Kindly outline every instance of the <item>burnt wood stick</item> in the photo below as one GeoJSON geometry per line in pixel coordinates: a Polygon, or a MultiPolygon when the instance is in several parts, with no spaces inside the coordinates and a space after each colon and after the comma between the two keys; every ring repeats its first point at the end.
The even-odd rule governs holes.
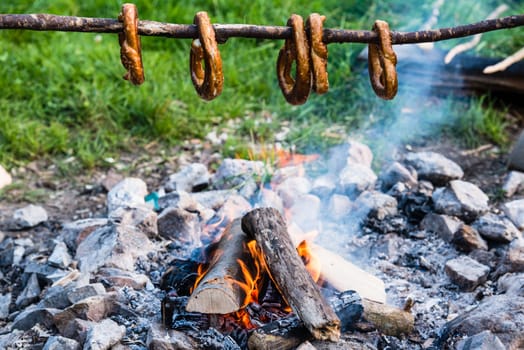
{"type": "Polygon", "coordinates": [[[203,278],[199,282],[197,286],[191,294],[186,309],[189,312],[197,312],[209,314],[225,314],[237,311],[245,305],[246,294],[244,290],[237,282],[245,282],[239,260],[249,265],[252,259],[247,248],[248,236],[242,231],[240,219],[236,219],[226,228],[215,249],[208,270],[203,278]]]}
{"type": "Polygon", "coordinates": [[[409,312],[399,308],[385,304],[380,303],[364,299],[362,301],[364,308],[363,318],[373,324],[378,330],[387,335],[395,336],[399,336],[403,334],[408,334],[412,332],[414,328],[414,316],[409,312]]]}
{"type": "Polygon", "coordinates": [[[333,310],[323,298],[319,289],[306,269],[287,231],[286,225],[282,217],[276,209],[270,208],[258,208],[247,213],[242,219],[242,229],[249,235],[254,238],[261,249],[271,278],[292,309],[299,317],[315,339],[337,341],[340,336],[340,321],[333,310]]]}
{"type": "MultiPolygon", "coordinates": [[[[248,348],[251,350],[274,350],[272,349],[286,350],[294,348],[300,344],[312,338],[311,334],[297,316],[293,314],[285,318],[271,322],[256,330],[251,334],[248,340],[248,348]]],[[[355,323],[361,316],[363,312],[363,308],[360,297],[355,291],[347,291],[336,294],[329,298],[328,302],[331,306],[341,321],[341,327],[343,331],[352,328],[355,323]]]]}

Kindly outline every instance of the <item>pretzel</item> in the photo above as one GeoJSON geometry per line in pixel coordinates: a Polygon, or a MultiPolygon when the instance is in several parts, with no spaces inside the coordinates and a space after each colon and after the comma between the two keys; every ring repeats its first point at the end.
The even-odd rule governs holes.
{"type": "Polygon", "coordinates": [[[323,94],[327,92],[329,88],[329,85],[327,69],[327,62],[328,54],[327,45],[322,41],[323,33],[323,23],[326,17],[313,12],[308,18],[306,22],[306,32],[308,33],[308,37],[310,48],[311,67],[313,78],[313,89],[318,94],[323,94]]]}
{"type": "Polygon", "coordinates": [[[124,67],[127,71],[123,77],[125,79],[136,85],[142,84],[145,80],[142,59],[140,38],[138,35],[138,14],[136,6],[133,4],[122,4],[122,12],[118,15],[118,20],[123,23],[123,31],[118,34],[119,41],[121,49],[120,52],[121,61],[124,67]]]}
{"type": "Polygon", "coordinates": [[[197,26],[199,34],[199,38],[192,41],[190,53],[190,64],[191,78],[197,92],[200,97],[206,100],[211,100],[218,96],[222,91],[223,83],[222,62],[215,35],[214,29],[209,19],[207,12],[200,11],[194,16],[194,22],[197,26]],[[202,68],[202,60],[205,64],[205,69],[202,68]]]}
{"type": "Polygon", "coordinates": [[[305,103],[311,90],[311,74],[309,60],[309,46],[306,37],[303,20],[301,16],[294,14],[288,20],[287,25],[292,27],[292,39],[286,39],[284,46],[280,50],[277,62],[277,75],[280,87],[286,100],[291,104],[298,105],[305,103]],[[293,61],[296,61],[296,78],[291,77],[291,72],[293,61]]]}
{"type": "Polygon", "coordinates": [[[383,99],[393,99],[397,93],[398,83],[396,70],[397,58],[392,46],[392,42],[388,23],[380,20],[376,20],[372,29],[377,33],[379,40],[379,44],[370,43],[368,47],[368,67],[371,84],[376,94],[383,99]]]}

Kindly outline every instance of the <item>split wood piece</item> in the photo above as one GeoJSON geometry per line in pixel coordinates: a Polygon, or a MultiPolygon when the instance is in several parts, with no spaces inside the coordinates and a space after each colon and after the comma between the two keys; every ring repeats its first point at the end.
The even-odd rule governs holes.
{"type": "Polygon", "coordinates": [[[318,245],[308,243],[312,253],[320,262],[321,266],[321,279],[325,281],[338,291],[355,290],[363,298],[382,303],[386,303],[386,294],[384,282],[377,277],[367,272],[338,255],[318,245]]]}
{"type": "MultiPolygon", "coordinates": [[[[296,315],[291,315],[285,318],[271,322],[256,330],[251,334],[248,340],[248,348],[251,350],[271,350],[275,349],[284,350],[295,348],[300,344],[312,338],[310,333],[296,315]]],[[[329,298],[328,302],[341,320],[341,330],[351,329],[360,318],[363,311],[362,302],[360,296],[353,291],[347,291],[335,295],[329,298]]]]}
{"type": "Polygon", "coordinates": [[[310,276],[297,252],[287,231],[286,225],[278,210],[271,208],[259,208],[247,213],[242,219],[242,229],[249,235],[254,238],[261,249],[271,278],[292,309],[299,317],[315,339],[337,341],[340,336],[340,321],[333,310],[326,302],[322,296],[318,287],[310,276]]]}
{"type": "Polygon", "coordinates": [[[244,276],[240,265],[238,261],[242,261],[248,264],[252,259],[247,248],[248,236],[242,231],[240,219],[236,219],[226,228],[218,243],[207,272],[200,281],[191,295],[186,308],[187,312],[197,312],[209,314],[225,314],[237,311],[243,306],[246,298],[246,293],[238,283],[244,281],[244,276]]]}
{"type": "Polygon", "coordinates": [[[411,313],[396,307],[364,299],[362,301],[364,308],[363,318],[373,324],[378,330],[387,335],[394,336],[399,336],[403,334],[408,334],[412,332],[414,327],[414,317],[411,313]]]}

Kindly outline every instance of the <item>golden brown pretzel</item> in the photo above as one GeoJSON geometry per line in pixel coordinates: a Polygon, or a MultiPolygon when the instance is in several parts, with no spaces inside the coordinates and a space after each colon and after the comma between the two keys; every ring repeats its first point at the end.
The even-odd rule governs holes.
{"type": "Polygon", "coordinates": [[[292,39],[286,39],[284,46],[280,50],[277,62],[277,75],[280,87],[286,100],[293,105],[299,105],[306,102],[311,90],[311,74],[309,60],[309,46],[306,37],[303,20],[301,16],[294,14],[288,20],[287,25],[292,27],[292,39]],[[291,75],[291,70],[293,65],[293,61],[296,61],[296,75],[295,80],[291,75]]]}
{"type": "Polygon", "coordinates": [[[133,84],[138,85],[142,84],[145,80],[141,53],[141,47],[140,38],[138,34],[138,14],[136,6],[133,4],[122,4],[122,11],[119,15],[118,20],[123,23],[123,31],[118,34],[121,49],[120,52],[121,61],[125,69],[127,69],[124,79],[131,81],[133,84]]]}
{"type": "Polygon", "coordinates": [[[197,92],[200,97],[206,100],[211,100],[218,96],[222,91],[223,83],[222,62],[215,35],[214,29],[212,26],[207,13],[202,11],[197,13],[194,18],[194,22],[197,26],[199,34],[199,38],[193,40],[190,53],[190,64],[191,78],[197,92]],[[202,68],[202,59],[205,63],[205,69],[202,68]]]}
{"type": "Polygon", "coordinates": [[[323,94],[327,92],[329,88],[329,85],[327,69],[327,62],[328,54],[327,45],[322,41],[323,37],[323,22],[327,18],[316,13],[312,13],[308,18],[306,22],[306,31],[310,35],[308,36],[310,48],[311,68],[313,76],[313,88],[316,93],[323,94]]]}
{"type": "Polygon", "coordinates": [[[388,23],[384,21],[376,20],[373,29],[377,34],[379,39],[379,44],[370,43],[368,47],[368,67],[371,84],[376,94],[383,99],[393,99],[397,93],[398,83],[396,70],[397,58],[392,46],[392,42],[388,23]]]}

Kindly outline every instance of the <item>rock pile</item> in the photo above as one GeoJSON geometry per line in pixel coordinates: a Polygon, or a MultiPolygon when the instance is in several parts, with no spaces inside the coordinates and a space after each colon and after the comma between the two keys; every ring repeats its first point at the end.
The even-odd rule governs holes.
{"type": "MultiPolygon", "coordinates": [[[[159,188],[148,189],[143,179],[127,177],[109,187],[105,214],[99,217],[60,223],[53,222],[43,207],[33,205],[16,210],[0,235],[0,348],[87,349],[239,349],[246,346],[209,329],[202,329],[201,333],[218,339],[210,346],[179,330],[164,328],[161,324],[161,301],[167,292],[159,288],[162,276],[173,259],[189,259],[214,239],[213,228],[242,215],[256,206],[271,206],[288,216],[290,229],[341,255],[384,280],[386,284],[388,301],[399,306],[411,299],[416,322],[414,331],[401,337],[388,336],[364,326],[345,333],[338,346],[365,349],[399,348],[404,349],[450,348],[463,349],[516,349],[524,347],[524,201],[518,198],[524,179],[521,173],[510,172],[502,189],[506,195],[502,203],[496,203],[478,186],[464,178],[464,172],[458,164],[440,154],[429,152],[412,152],[389,164],[377,175],[371,166],[373,156],[368,146],[352,141],[332,149],[320,162],[327,167],[321,176],[314,178],[304,175],[304,166],[291,165],[277,170],[260,161],[225,159],[213,174],[203,163],[191,164],[170,175],[159,188]],[[42,240],[32,233],[43,225],[49,234],[42,240]]],[[[311,341],[302,347],[324,349],[328,345],[311,341]]]]}

